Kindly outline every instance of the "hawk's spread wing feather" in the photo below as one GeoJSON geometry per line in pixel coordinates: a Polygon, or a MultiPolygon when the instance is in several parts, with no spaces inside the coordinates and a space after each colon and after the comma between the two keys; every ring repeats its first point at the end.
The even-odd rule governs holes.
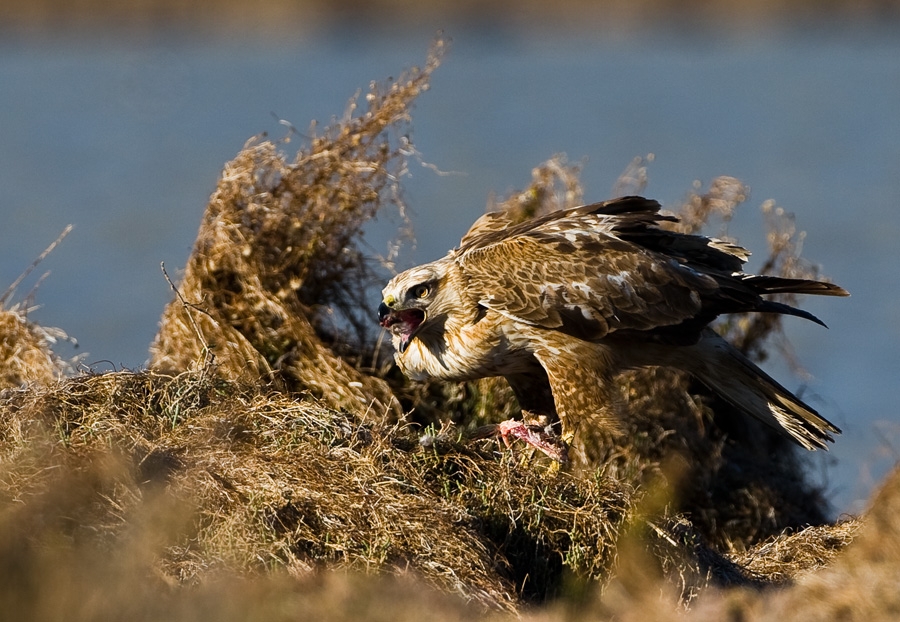
{"type": "Polygon", "coordinates": [[[500,239],[507,235],[503,232],[515,223],[505,211],[487,212],[477,219],[460,241],[460,250],[468,248],[474,248],[490,244],[492,240],[500,239]]]}
{"type": "Polygon", "coordinates": [[[463,239],[457,255],[459,266],[467,278],[469,289],[483,306],[529,324],[558,329],[588,339],[599,339],[611,332],[624,329],[645,330],[678,324],[701,314],[706,300],[720,288],[718,280],[708,273],[718,268],[740,267],[742,257],[710,246],[710,239],[668,232],[655,226],[658,221],[672,219],[659,213],[658,202],[631,197],[624,199],[556,212],[504,229],[497,229],[503,218],[480,219],[463,239]],[[710,256],[715,266],[701,270],[693,266],[704,256],[710,256]]]}

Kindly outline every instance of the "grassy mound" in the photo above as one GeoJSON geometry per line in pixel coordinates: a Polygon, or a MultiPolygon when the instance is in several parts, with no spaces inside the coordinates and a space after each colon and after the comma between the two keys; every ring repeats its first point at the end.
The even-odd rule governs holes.
{"type": "Polygon", "coordinates": [[[194,372],[172,377],[151,373],[122,372],[77,378],[39,390],[13,391],[5,395],[2,431],[7,520],[27,525],[40,516],[49,533],[30,537],[28,546],[41,548],[64,533],[75,542],[90,540],[98,547],[119,550],[135,528],[150,531],[140,536],[160,544],[156,569],[167,581],[194,583],[215,571],[257,572],[276,567],[298,576],[322,567],[363,571],[411,572],[442,588],[490,606],[512,609],[521,593],[543,598],[560,578],[563,564],[583,574],[600,576],[609,566],[614,540],[627,508],[628,495],[612,487],[562,476],[548,478],[495,457],[486,449],[459,446],[444,435],[425,437],[425,448],[409,430],[276,392],[241,386],[194,372]],[[162,527],[145,523],[163,519],[162,527]]]}
{"type": "MultiPolygon", "coordinates": [[[[855,523],[815,528],[767,542],[739,556],[728,556],[706,545],[684,518],[668,518],[647,503],[647,497],[615,480],[578,477],[499,457],[494,441],[463,445],[450,434],[432,429],[423,434],[269,389],[242,386],[195,371],[176,376],[127,372],[85,376],[39,388],[5,391],[1,403],[2,508],[5,603],[45,589],[44,573],[68,573],[84,562],[92,572],[123,574],[113,582],[145,580],[163,590],[256,578],[281,584],[287,576],[308,579],[325,569],[412,577],[485,608],[515,611],[522,605],[605,584],[612,576],[629,577],[628,559],[641,559],[641,573],[668,580],[687,598],[711,579],[718,584],[759,585],[783,582],[826,561],[848,541],[855,523]]],[[[105,594],[106,580],[88,587],[105,594]]],[[[83,587],[59,597],[77,598],[83,587]]]]}

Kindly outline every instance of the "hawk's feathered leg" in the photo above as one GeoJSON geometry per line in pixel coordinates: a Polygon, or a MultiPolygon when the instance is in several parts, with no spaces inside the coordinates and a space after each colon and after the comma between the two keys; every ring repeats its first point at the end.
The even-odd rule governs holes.
{"type": "Polygon", "coordinates": [[[535,339],[535,355],[545,370],[561,424],[561,438],[579,458],[589,461],[600,448],[608,446],[611,440],[622,433],[621,416],[623,411],[622,396],[617,383],[613,382],[614,367],[612,353],[605,345],[585,342],[577,338],[555,332],[539,331],[543,338],[535,339]]]}

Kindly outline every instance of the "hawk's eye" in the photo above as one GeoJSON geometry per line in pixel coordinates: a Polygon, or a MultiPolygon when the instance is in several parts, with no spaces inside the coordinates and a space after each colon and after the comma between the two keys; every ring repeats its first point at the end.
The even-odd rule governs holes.
{"type": "Polygon", "coordinates": [[[412,293],[415,298],[424,298],[429,295],[430,291],[427,285],[418,285],[413,288],[412,293]]]}

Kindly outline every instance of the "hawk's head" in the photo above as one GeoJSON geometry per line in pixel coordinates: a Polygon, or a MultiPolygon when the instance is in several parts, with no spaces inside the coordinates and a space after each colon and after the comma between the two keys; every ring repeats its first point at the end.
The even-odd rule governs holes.
{"type": "Polygon", "coordinates": [[[392,331],[394,344],[400,354],[404,352],[413,338],[431,324],[439,325],[451,309],[447,288],[443,286],[445,281],[446,265],[440,261],[408,270],[394,277],[382,291],[383,299],[378,309],[380,325],[392,331]]]}

